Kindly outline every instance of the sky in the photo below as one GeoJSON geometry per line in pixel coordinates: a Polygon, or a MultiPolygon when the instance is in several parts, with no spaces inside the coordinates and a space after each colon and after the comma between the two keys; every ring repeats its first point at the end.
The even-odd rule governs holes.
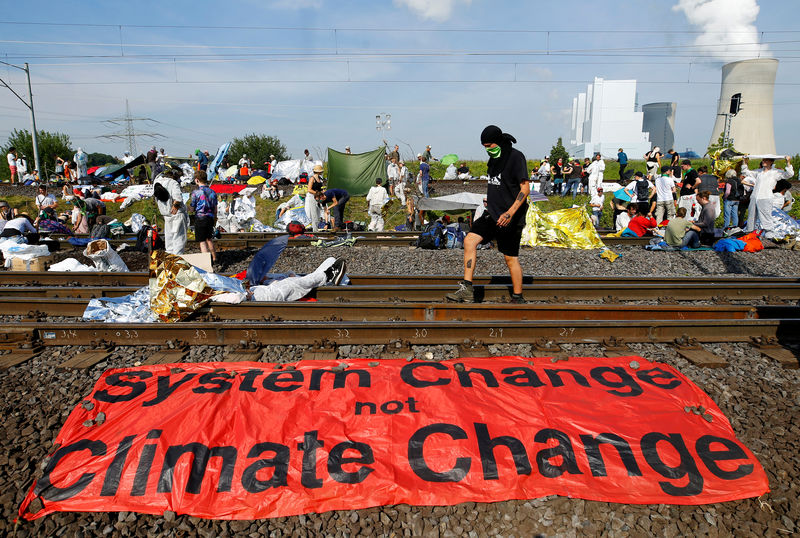
{"type": "MultiPolygon", "coordinates": [[[[778,152],[797,154],[796,129],[800,122],[800,33],[796,24],[797,0],[572,0],[564,3],[521,0],[232,0],[223,4],[204,0],[151,2],[0,0],[0,60],[17,65],[29,62],[38,130],[68,133],[75,147],[120,156],[127,148],[127,138],[107,138],[125,131],[125,122],[106,122],[125,117],[128,104],[135,132],[144,135],[136,139],[139,152],[156,145],[171,155],[187,155],[198,148],[211,151],[237,136],[253,133],[277,136],[295,158],[307,147],[315,157],[325,159],[327,146],[342,151],[349,145],[355,153],[373,150],[384,138],[408,159],[431,145],[434,157],[453,152],[466,159],[486,159],[478,137],[485,126],[494,123],[517,138],[517,147],[530,158],[541,158],[561,135],[568,140],[572,100],[595,77],[638,80],[639,104],[664,101],[677,102],[675,149],[705,152],[715,119],[722,65],[730,61],[760,56],[780,59],[775,92],[775,132],[778,152]],[[390,129],[376,129],[376,115],[390,115],[390,129]]],[[[0,85],[0,139],[4,144],[12,129],[31,129],[28,109],[7,89],[0,85]]],[[[27,100],[25,72],[0,64],[0,78],[27,100]]]]}

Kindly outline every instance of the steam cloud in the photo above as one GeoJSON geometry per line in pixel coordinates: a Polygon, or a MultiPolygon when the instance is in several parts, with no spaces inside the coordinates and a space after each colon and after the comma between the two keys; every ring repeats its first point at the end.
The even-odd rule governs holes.
{"type": "Polygon", "coordinates": [[[407,7],[423,19],[428,19],[441,22],[450,18],[458,4],[469,4],[472,0],[394,0],[395,5],[407,7]]]}
{"type": "Polygon", "coordinates": [[[694,42],[703,52],[726,62],[769,56],[768,46],[759,44],[760,38],[755,22],[760,9],[757,0],[679,0],[672,10],[684,13],[689,23],[703,31],[694,42]]]}

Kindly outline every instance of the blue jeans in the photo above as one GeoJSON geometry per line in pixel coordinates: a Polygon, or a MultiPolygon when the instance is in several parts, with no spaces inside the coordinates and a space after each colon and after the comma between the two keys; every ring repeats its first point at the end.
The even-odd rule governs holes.
{"type": "Polygon", "coordinates": [[[562,197],[566,197],[572,190],[572,196],[574,200],[577,193],[578,187],[580,184],[580,178],[575,179],[571,179],[567,182],[565,190],[562,195],[562,197]]]}
{"type": "Polygon", "coordinates": [[[681,247],[698,248],[700,245],[700,238],[698,233],[694,230],[688,230],[685,235],[682,242],[681,247]]]}
{"type": "Polygon", "coordinates": [[[739,201],[731,201],[725,200],[723,204],[724,214],[724,221],[723,228],[726,229],[730,226],[734,227],[738,226],[738,215],[739,201]]]}
{"type": "Polygon", "coordinates": [[[430,177],[423,177],[421,181],[422,185],[423,195],[423,197],[427,198],[429,197],[428,188],[430,180],[430,177]]]}

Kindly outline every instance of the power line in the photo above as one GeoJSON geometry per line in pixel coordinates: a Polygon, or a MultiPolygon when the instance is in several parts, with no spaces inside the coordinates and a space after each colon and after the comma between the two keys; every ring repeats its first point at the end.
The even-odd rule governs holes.
{"type": "Polygon", "coordinates": [[[150,139],[163,138],[167,138],[159,133],[150,133],[136,132],[133,122],[142,121],[156,121],[149,118],[135,118],[131,116],[128,100],[126,98],[126,113],[124,117],[105,120],[106,123],[117,125],[123,124],[123,130],[96,137],[108,140],[127,140],[128,148],[131,155],[136,155],[138,152],[136,139],[141,137],[150,139]]]}

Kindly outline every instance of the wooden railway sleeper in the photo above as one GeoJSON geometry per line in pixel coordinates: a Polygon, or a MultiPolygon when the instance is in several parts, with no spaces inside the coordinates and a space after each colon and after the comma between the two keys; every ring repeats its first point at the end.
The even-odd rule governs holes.
{"type": "Polygon", "coordinates": [[[779,348],[781,347],[776,337],[765,335],[760,336],[754,336],[750,337],[751,342],[755,347],[759,349],[772,348],[779,348]]]}

